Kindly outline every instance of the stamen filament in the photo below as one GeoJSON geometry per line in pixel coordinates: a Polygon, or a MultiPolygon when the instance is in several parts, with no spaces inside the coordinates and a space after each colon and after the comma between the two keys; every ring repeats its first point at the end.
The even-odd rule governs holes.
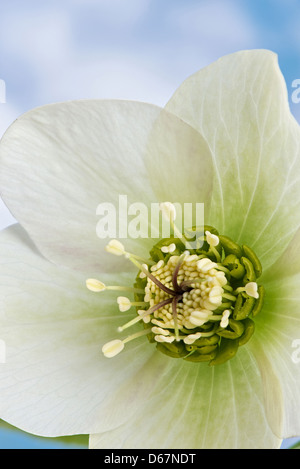
{"type": "Polygon", "coordinates": [[[149,328],[131,335],[126,338],[122,340],[116,339],[111,341],[107,343],[102,347],[102,351],[106,358],[111,358],[115,356],[121,352],[124,348],[125,343],[127,343],[137,338],[148,334],[151,332],[151,328],[149,328]]]}
{"type": "Polygon", "coordinates": [[[102,282],[96,279],[91,278],[86,280],[86,285],[89,290],[95,292],[101,292],[106,290],[123,291],[131,292],[136,293],[144,293],[144,290],[142,289],[132,287],[122,286],[108,286],[106,285],[102,282]]]}
{"type": "Polygon", "coordinates": [[[162,290],[166,292],[168,294],[173,296],[177,294],[176,293],[175,291],[170,289],[163,284],[145,268],[134,258],[130,257],[127,258],[140,270],[154,283],[162,290]]]}
{"type": "Polygon", "coordinates": [[[216,269],[224,272],[230,276],[231,276],[231,274],[230,270],[225,267],[220,265],[221,264],[217,264],[215,267],[216,269]]]}
{"type": "Polygon", "coordinates": [[[216,258],[217,262],[221,263],[221,258],[220,254],[215,247],[211,245],[210,247],[210,251],[212,251],[216,258]]]}
{"type": "Polygon", "coordinates": [[[260,298],[259,297],[258,290],[258,286],[256,282],[248,282],[244,287],[240,287],[236,289],[234,293],[246,292],[247,295],[256,299],[260,298]]]}
{"type": "Polygon", "coordinates": [[[180,285],[180,290],[184,290],[185,288],[190,286],[196,283],[205,282],[206,280],[206,278],[196,278],[192,280],[183,281],[180,285]]]}
{"type": "Polygon", "coordinates": [[[127,323],[122,326],[119,327],[118,330],[120,332],[129,327],[130,327],[140,321],[147,316],[150,315],[157,310],[166,305],[171,303],[173,300],[173,298],[169,298],[153,306],[147,310],[142,314],[139,316],[137,316],[127,323]]]}
{"type": "Polygon", "coordinates": [[[233,295],[228,294],[230,293],[224,293],[223,292],[222,297],[231,301],[236,301],[236,297],[233,295]]]}
{"type": "Polygon", "coordinates": [[[181,296],[177,296],[173,298],[172,303],[172,313],[174,322],[174,326],[175,334],[176,341],[179,341],[179,333],[177,315],[177,305],[178,301],[182,298],[181,296]]]}
{"type": "Polygon", "coordinates": [[[142,262],[147,265],[153,265],[156,263],[152,260],[147,260],[143,258],[140,256],[133,254],[134,253],[125,252],[125,257],[128,258],[133,258],[137,260],[142,262]]]}
{"type": "Polygon", "coordinates": [[[144,293],[144,290],[142,289],[132,287],[118,286],[106,286],[106,290],[117,291],[125,291],[135,293],[144,293]]]}
{"type": "Polygon", "coordinates": [[[117,298],[117,302],[119,306],[120,311],[123,312],[127,311],[133,306],[145,306],[147,303],[145,301],[141,302],[136,302],[132,301],[128,298],[126,297],[120,296],[117,298]]]}
{"type": "Polygon", "coordinates": [[[140,331],[127,337],[128,338],[123,339],[123,342],[124,344],[129,342],[135,339],[148,334],[151,332],[151,328],[147,328],[149,329],[145,329],[142,331],[140,331]]]}
{"type": "Polygon", "coordinates": [[[188,249],[192,249],[191,245],[189,243],[184,235],[179,230],[176,226],[174,222],[174,221],[176,217],[176,210],[174,205],[170,202],[165,202],[160,204],[160,208],[163,215],[168,222],[169,222],[172,229],[177,238],[179,238],[183,243],[186,247],[188,249]]]}
{"type": "Polygon", "coordinates": [[[184,252],[180,257],[174,270],[172,277],[172,284],[175,291],[175,292],[179,292],[181,289],[179,285],[178,284],[177,279],[180,268],[187,254],[184,252]]]}

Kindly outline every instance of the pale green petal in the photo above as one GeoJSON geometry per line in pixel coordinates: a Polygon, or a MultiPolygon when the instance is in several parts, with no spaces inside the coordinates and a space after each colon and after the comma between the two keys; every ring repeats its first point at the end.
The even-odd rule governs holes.
{"type": "MultiPolygon", "coordinates": [[[[284,411],[281,436],[286,438],[300,435],[300,396],[299,392],[300,374],[300,258],[300,231],[298,231],[289,246],[281,257],[264,275],[262,279],[266,289],[266,298],[263,310],[256,320],[257,330],[254,338],[260,342],[261,348],[268,363],[273,375],[281,384],[284,411]]],[[[273,409],[273,412],[278,412],[278,409],[273,409]]]]}
{"type": "Polygon", "coordinates": [[[278,66],[276,55],[269,51],[261,50],[239,51],[224,57],[188,78],[173,95],[166,108],[196,128],[206,139],[213,154],[215,173],[211,213],[207,221],[218,228],[220,232],[252,247],[260,258],[265,269],[272,264],[284,249],[285,244],[290,240],[300,224],[300,134],[299,127],[289,110],[286,86],[278,66]]]}
{"type": "MultiPolygon", "coordinates": [[[[114,360],[107,360],[101,352],[102,344],[118,336],[117,327],[130,319],[134,313],[119,313],[116,302],[117,293],[109,292],[94,294],[86,289],[84,276],[68,269],[59,268],[41,257],[22,228],[16,225],[1,232],[0,239],[0,345],[5,347],[5,363],[0,363],[0,417],[11,424],[28,432],[46,436],[53,436],[97,432],[113,428],[130,417],[125,401],[114,402],[115,417],[107,413],[107,401],[126,379],[134,379],[137,369],[144,366],[153,352],[144,337],[128,344],[123,353],[114,360]]],[[[100,278],[109,285],[117,280],[126,286],[131,280],[131,275],[106,275],[100,278]]]]}
{"type": "Polygon", "coordinates": [[[122,264],[121,259],[107,254],[104,249],[109,239],[99,239],[96,231],[99,221],[103,219],[104,213],[97,213],[98,204],[110,203],[116,211],[116,231],[114,236],[111,230],[108,237],[125,238],[126,249],[142,256],[148,253],[140,250],[155,244],[146,231],[147,239],[134,239],[129,230],[129,225],[138,206],[133,206],[133,212],[128,214],[126,227],[126,216],[132,203],[141,203],[147,208],[144,217],[150,226],[151,204],[173,199],[179,202],[204,201],[211,187],[211,158],[207,145],[196,131],[181,120],[156,106],[137,102],[89,100],[54,104],[35,109],[22,116],[8,129],[0,144],[0,160],[1,164],[0,183],[1,194],[15,217],[23,226],[45,256],[58,264],[86,271],[128,269],[128,262],[122,264]],[[119,205],[119,195],[127,198],[126,203],[119,205]],[[197,167],[201,155],[201,168],[197,167]]]}
{"type": "Polygon", "coordinates": [[[154,376],[161,375],[161,379],[158,384],[154,381],[150,395],[145,398],[143,407],[125,423],[112,431],[90,436],[90,445],[91,449],[102,448],[108,449],[129,448],[164,449],[247,448],[255,449],[264,448],[279,448],[280,440],[274,436],[267,423],[264,409],[260,375],[251,354],[244,347],[235,358],[223,366],[211,368],[204,364],[198,365],[170,358],[164,358],[170,362],[169,369],[145,371],[141,377],[140,383],[145,374],[154,376]]]}

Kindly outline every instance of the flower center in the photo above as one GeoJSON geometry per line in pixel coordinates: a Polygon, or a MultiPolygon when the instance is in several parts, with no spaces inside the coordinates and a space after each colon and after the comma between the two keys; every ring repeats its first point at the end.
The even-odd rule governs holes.
{"type": "MultiPolygon", "coordinates": [[[[261,310],[264,298],[264,286],[258,286],[257,281],[262,272],[261,264],[253,251],[247,245],[240,246],[225,236],[219,235],[216,229],[207,225],[204,229],[204,240],[200,248],[187,249],[187,244],[181,239],[173,237],[162,240],[153,247],[150,253],[150,259],[144,260],[135,255],[126,252],[122,244],[115,240],[108,244],[107,250],[117,255],[124,255],[140,269],[134,285],[130,290],[134,293],[134,301],[122,296],[118,297],[120,311],[126,311],[135,306],[137,313],[133,319],[119,328],[120,333],[137,323],[144,324],[142,330],[123,339],[116,339],[104,345],[102,350],[105,356],[112,357],[118,354],[128,342],[143,335],[147,336],[150,343],[156,346],[157,350],[169,356],[195,362],[207,362],[211,365],[218,365],[234,357],[239,347],[248,342],[254,331],[254,318],[261,310]]],[[[87,284],[88,288],[94,291],[102,291],[106,289],[126,290],[126,287],[107,287],[96,279],[88,279],[87,284]]]]}

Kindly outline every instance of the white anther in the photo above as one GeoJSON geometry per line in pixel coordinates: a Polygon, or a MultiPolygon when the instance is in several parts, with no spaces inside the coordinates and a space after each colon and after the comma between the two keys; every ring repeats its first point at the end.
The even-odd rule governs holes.
{"type": "Polygon", "coordinates": [[[213,234],[208,231],[205,232],[206,238],[206,240],[209,245],[213,247],[217,246],[219,243],[219,238],[218,236],[213,234]]]}
{"type": "MultiPolygon", "coordinates": [[[[140,278],[142,279],[146,277],[146,274],[144,272],[140,272],[139,277],[140,278]]],[[[142,267],[148,271],[149,269],[148,270],[148,265],[146,264],[142,264],[142,267]]]]}
{"type": "Polygon", "coordinates": [[[89,290],[95,292],[100,292],[105,290],[106,289],[106,285],[102,282],[96,279],[91,278],[86,280],[86,285],[89,290]]]}
{"type": "Polygon", "coordinates": [[[115,239],[113,240],[111,240],[106,247],[106,251],[112,254],[119,256],[126,254],[124,246],[122,243],[115,239]]]}
{"type": "Polygon", "coordinates": [[[176,247],[175,243],[171,243],[171,244],[167,246],[163,246],[161,247],[161,251],[164,253],[171,253],[175,251],[176,247]]]}
{"type": "Polygon", "coordinates": [[[189,345],[194,343],[195,341],[201,337],[201,333],[199,332],[197,333],[188,335],[188,336],[183,339],[184,343],[189,345]]]}
{"type": "Polygon", "coordinates": [[[189,322],[193,324],[195,326],[200,326],[207,322],[209,315],[211,314],[210,311],[202,310],[195,310],[194,312],[193,310],[189,317],[189,322]]]}
{"type": "Polygon", "coordinates": [[[256,282],[250,282],[245,285],[245,291],[247,294],[248,295],[257,299],[259,298],[258,290],[258,286],[256,282]]]}
{"type": "Polygon", "coordinates": [[[115,356],[121,352],[124,348],[124,344],[123,341],[116,339],[117,340],[113,340],[107,343],[102,347],[102,351],[106,358],[111,358],[115,356]]]}
{"type": "Polygon", "coordinates": [[[188,262],[186,263],[194,261],[199,257],[195,254],[193,255],[188,255],[185,259],[184,258],[185,262],[188,262]]]}
{"type": "Polygon", "coordinates": [[[164,261],[162,260],[160,260],[157,264],[152,266],[151,269],[152,272],[159,270],[163,265],[164,267],[164,261]]]}
{"type": "Polygon", "coordinates": [[[167,221],[174,221],[176,218],[176,209],[174,205],[170,202],[164,202],[160,204],[160,209],[163,215],[167,221]]]}
{"type": "Polygon", "coordinates": [[[220,286],[223,286],[227,284],[227,280],[224,272],[222,271],[217,271],[214,275],[215,278],[218,282],[220,286]]]}
{"type": "Polygon", "coordinates": [[[200,272],[205,273],[214,268],[218,265],[217,264],[213,262],[208,258],[202,258],[204,259],[200,259],[197,263],[197,267],[200,272]]]}
{"type": "Polygon", "coordinates": [[[159,327],[155,326],[150,330],[155,334],[158,335],[169,336],[169,331],[159,327]]]}
{"type": "Polygon", "coordinates": [[[221,297],[220,302],[220,303],[213,304],[213,303],[208,300],[210,299],[205,299],[203,302],[203,307],[208,310],[212,311],[216,309],[217,307],[221,305],[222,299],[221,297]]]}
{"type": "Polygon", "coordinates": [[[231,313],[230,310],[224,310],[223,315],[222,313],[222,318],[220,323],[220,327],[225,328],[228,326],[229,322],[229,317],[231,313]]]}
{"type": "Polygon", "coordinates": [[[138,314],[141,316],[143,316],[144,314],[144,317],[142,319],[144,323],[149,323],[151,319],[150,314],[146,315],[145,315],[145,311],[147,310],[138,310],[138,314]]]}
{"type": "Polygon", "coordinates": [[[218,286],[215,286],[210,290],[209,295],[209,302],[213,304],[218,304],[222,302],[222,295],[223,291],[222,287],[218,286]]]}
{"type": "Polygon", "coordinates": [[[171,343],[175,340],[175,336],[167,336],[161,335],[157,335],[154,337],[157,342],[161,342],[161,343],[165,342],[167,343],[171,343]]]}
{"type": "Polygon", "coordinates": [[[132,305],[130,299],[126,297],[121,296],[117,298],[117,302],[119,306],[119,310],[122,312],[128,311],[131,307],[132,305]]]}

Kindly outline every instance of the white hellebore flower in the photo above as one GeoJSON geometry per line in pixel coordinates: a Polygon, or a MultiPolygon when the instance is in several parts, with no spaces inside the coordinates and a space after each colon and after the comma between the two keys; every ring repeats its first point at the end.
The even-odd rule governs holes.
{"type": "MultiPolygon", "coordinates": [[[[0,182],[1,196],[19,223],[0,233],[1,280],[0,285],[0,339],[6,344],[6,363],[0,365],[0,418],[28,432],[45,436],[90,434],[90,448],[278,448],[283,438],[300,434],[300,367],[291,358],[293,341],[300,338],[300,185],[300,128],[290,113],[284,81],[274,53],[262,50],[240,52],[224,57],[187,79],[179,88],[164,109],[138,102],[87,100],[49,105],[32,110],[19,118],[7,131],[0,144],[0,182]],[[145,237],[129,237],[120,241],[98,237],[96,225],[104,204],[111,209],[118,207],[119,195],[126,195],[128,203],[159,204],[174,230],[177,218],[173,203],[205,203],[204,247],[192,250],[175,236],[160,241],[145,237]]],[[[116,213],[119,225],[124,228],[124,219],[116,213]]]]}

